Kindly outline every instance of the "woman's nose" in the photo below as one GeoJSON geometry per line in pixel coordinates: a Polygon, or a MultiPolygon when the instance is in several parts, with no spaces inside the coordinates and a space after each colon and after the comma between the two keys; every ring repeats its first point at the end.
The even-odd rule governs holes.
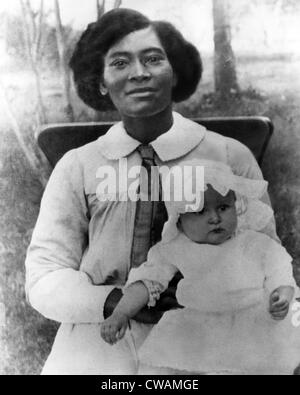
{"type": "Polygon", "coordinates": [[[221,218],[220,216],[216,210],[212,210],[209,214],[209,224],[216,225],[214,224],[219,224],[221,222],[221,218]]]}
{"type": "Polygon", "coordinates": [[[136,81],[141,82],[145,80],[148,80],[151,76],[151,75],[145,66],[141,61],[136,61],[131,67],[129,79],[133,81],[136,81]]]}

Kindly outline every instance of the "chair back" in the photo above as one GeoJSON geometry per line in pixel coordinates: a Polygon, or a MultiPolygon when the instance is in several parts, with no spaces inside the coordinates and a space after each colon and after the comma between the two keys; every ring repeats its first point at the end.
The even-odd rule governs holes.
{"type": "MultiPolygon", "coordinates": [[[[53,167],[65,153],[72,149],[77,148],[93,141],[106,133],[113,123],[107,122],[97,122],[95,123],[81,123],[59,124],[45,125],[39,132],[37,138],[40,147],[53,167]]],[[[261,166],[265,152],[273,132],[273,124],[267,117],[226,117],[224,118],[195,118],[194,121],[206,127],[208,130],[216,132],[224,136],[231,137],[238,140],[247,146],[252,152],[261,166]]]]}

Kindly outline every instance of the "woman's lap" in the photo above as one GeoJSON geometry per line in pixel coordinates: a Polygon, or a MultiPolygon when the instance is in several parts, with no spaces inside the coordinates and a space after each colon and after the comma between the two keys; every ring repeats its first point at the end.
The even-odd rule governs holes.
{"type": "Polygon", "coordinates": [[[42,371],[42,375],[99,375],[124,374],[122,375],[136,374],[138,364],[137,357],[136,345],[146,328],[139,328],[139,323],[134,326],[140,330],[135,330],[135,340],[132,331],[128,330],[124,338],[115,345],[112,346],[104,342],[100,335],[100,324],[86,324],[80,325],[62,324],[58,332],[51,352],[42,371]]]}

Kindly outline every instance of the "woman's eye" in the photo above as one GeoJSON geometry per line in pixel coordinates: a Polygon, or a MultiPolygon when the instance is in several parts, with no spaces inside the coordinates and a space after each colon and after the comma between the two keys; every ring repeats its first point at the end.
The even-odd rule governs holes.
{"type": "Polygon", "coordinates": [[[146,59],[146,63],[156,64],[160,62],[162,59],[160,57],[156,56],[151,56],[146,59]]]}
{"type": "Polygon", "coordinates": [[[113,62],[112,65],[113,67],[120,68],[124,68],[127,64],[128,63],[124,60],[117,60],[113,62]]]}

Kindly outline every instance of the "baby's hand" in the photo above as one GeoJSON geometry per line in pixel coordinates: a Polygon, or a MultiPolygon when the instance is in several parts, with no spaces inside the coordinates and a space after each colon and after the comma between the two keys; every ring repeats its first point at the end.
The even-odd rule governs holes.
{"type": "Polygon", "coordinates": [[[283,320],[285,319],[288,314],[291,300],[292,300],[294,291],[292,287],[280,287],[273,292],[270,297],[270,313],[273,319],[278,321],[283,320]]]}
{"type": "Polygon", "coordinates": [[[128,317],[125,315],[121,313],[113,313],[110,317],[105,320],[101,326],[101,336],[103,340],[112,345],[123,338],[125,334],[128,324],[128,317]]]}

